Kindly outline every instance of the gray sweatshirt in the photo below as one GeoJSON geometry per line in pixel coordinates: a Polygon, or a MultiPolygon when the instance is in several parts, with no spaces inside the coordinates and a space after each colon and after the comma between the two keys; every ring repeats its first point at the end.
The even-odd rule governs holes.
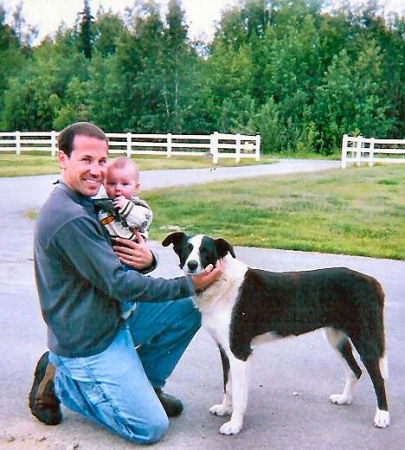
{"type": "Polygon", "coordinates": [[[42,313],[48,328],[48,347],[56,354],[67,357],[83,357],[97,354],[105,350],[112,341],[121,323],[119,302],[157,302],[184,298],[194,294],[193,283],[189,277],[181,277],[169,280],[161,278],[150,278],[134,270],[128,271],[123,270],[120,262],[113,252],[107,232],[98,220],[91,200],[73,191],[64,184],[59,182],[42,208],[36,220],[34,239],[35,276],[42,313]]]}

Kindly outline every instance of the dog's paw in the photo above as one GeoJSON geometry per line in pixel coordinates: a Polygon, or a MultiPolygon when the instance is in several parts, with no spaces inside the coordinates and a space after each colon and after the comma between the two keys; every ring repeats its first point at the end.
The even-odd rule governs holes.
{"type": "Polygon", "coordinates": [[[242,423],[241,422],[237,422],[230,420],[231,421],[224,423],[220,429],[220,433],[226,435],[233,435],[237,434],[241,431],[242,427],[242,423]]]}
{"type": "Polygon", "coordinates": [[[334,404],[342,405],[346,405],[351,404],[352,398],[342,394],[334,394],[329,397],[329,400],[334,404]]]}
{"type": "Polygon", "coordinates": [[[382,410],[381,410],[377,408],[376,414],[374,420],[374,425],[379,428],[385,428],[389,426],[390,422],[390,416],[388,411],[382,410]]]}
{"type": "Polygon", "coordinates": [[[214,415],[221,416],[230,415],[232,412],[232,407],[226,406],[222,404],[216,404],[218,405],[214,405],[209,409],[210,413],[214,415]]]}

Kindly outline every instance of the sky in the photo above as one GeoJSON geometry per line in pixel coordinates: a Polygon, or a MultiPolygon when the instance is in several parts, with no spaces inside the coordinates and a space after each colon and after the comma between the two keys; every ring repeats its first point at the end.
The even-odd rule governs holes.
{"type": "MultiPolygon", "coordinates": [[[[6,11],[6,21],[10,21],[12,12],[19,3],[23,2],[23,17],[29,25],[36,26],[39,31],[38,37],[34,44],[39,43],[46,34],[54,34],[63,20],[69,28],[73,25],[78,12],[83,10],[83,0],[0,0],[6,11]]],[[[222,12],[226,7],[239,4],[239,0],[182,0],[183,10],[185,11],[186,21],[189,26],[189,35],[191,39],[201,39],[208,41],[213,37],[215,30],[215,25],[219,20],[222,12]]],[[[91,11],[96,12],[100,4],[107,10],[111,8],[112,12],[123,12],[126,7],[133,5],[134,0],[89,0],[91,11]]],[[[384,5],[386,11],[394,11],[405,14],[405,7],[404,0],[379,0],[380,4],[384,5]]],[[[169,0],[157,0],[162,6],[163,14],[169,0]]],[[[362,0],[350,0],[352,4],[362,0]]]]}

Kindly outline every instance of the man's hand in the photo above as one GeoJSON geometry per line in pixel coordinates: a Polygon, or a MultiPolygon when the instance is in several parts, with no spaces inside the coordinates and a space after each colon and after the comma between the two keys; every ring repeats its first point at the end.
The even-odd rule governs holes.
{"type": "Polygon", "coordinates": [[[203,290],[213,283],[215,281],[222,275],[224,268],[224,264],[223,260],[218,260],[214,268],[211,264],[206,267],[203,272],[197,275],[192,275],[191,278],[193,282],[196,292],[203,290]]]}
{"type": "Polygon", "coordinates": [[[135,229],[135,233],[137,238],[137,242],[128,239],[118,238],[119,237],[113,239],[113,247],[114,252],[120,260],[123,263],[138,270],[142,270],[153,265],[154,257],[145,240],[139,232],[135,229]]]}

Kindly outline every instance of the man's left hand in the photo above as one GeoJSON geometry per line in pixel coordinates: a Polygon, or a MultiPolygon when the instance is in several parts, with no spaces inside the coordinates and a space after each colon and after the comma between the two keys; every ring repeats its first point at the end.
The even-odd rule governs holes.
{"type": "Polygon", "coordinates": [[[137,231],[135,231],[137,242],[128,239],[118,238],[119,237],[113,239],[113,247],[114,252],[120,260],[123,263],[137,270],[142,270],[153,265],[154,257],[145,240],[141,234],[137,231]]]}

